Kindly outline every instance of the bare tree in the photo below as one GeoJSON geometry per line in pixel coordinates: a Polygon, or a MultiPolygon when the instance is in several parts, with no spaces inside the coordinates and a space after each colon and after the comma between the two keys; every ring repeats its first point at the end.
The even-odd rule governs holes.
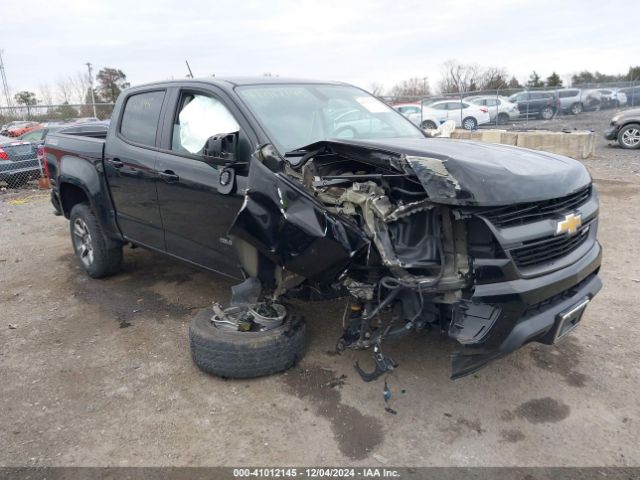
{"type": "Polygon", "coordinates": [[[476,64],[462,64],[454,60],[449,60],[442,65],[442,77],[439,84],[440,93],[459,93],[480,90],[495,90],[508,87],[508,72],[503,68],[494,66],[482,67],[476,64]]]}
{"type": "Polygon", "coordinates": [[[68,78],[64,78],[60,77],[56,82],[56,88],[58,100],[59,103],[64,103],[68,104],[71,103],[72,93],[72,88],[68,80],[68,78]]]}
{"type": "Polygon", "coordinates": [[[41,100],[44,105],[52,105],[54,102],[53,98],[53,94],[50,84],[41,83],[38,87],[38,93],[37,95],[41,100]]]}
{"type": "Polygon", "coordinates": [[[430,95],[430,89],[427,77],[413,77],[402,81],[393,86],[390,93],[394,101],[402,101],[415,100],[421,97],[425,97],[430,95]]]}
{"type": "Polygon", "coordinates": [[[79,72],[74,75],[69,76],[68,80],[71,90],[72,99],[72,103],[84,103],[86,93],[88,88],[90,84],[88,74],[79,72]]]}
{"type": "Polygon", "coordinates": [[[494,90],[506,88],[508,87],[508,75],[505,69],[493,66],[490,66],[480,72],[478,86],[479,90],[494,90]]]}
{"type": "Polygon", "coordinates": [[[442,77],[439,84],[440,93],[454,93],[467,92],[477,90],[480,82],[480,67],[475,64],[464,65],[454,60],[447,60],[442,66],[442,77]]]}
{"type": "Polygon", "coordinates": [[[384,87],[381,83],[375,82],[371,82],[368,89],[371,94],[377,97],[383,96],[384,92],[384,87]]]}

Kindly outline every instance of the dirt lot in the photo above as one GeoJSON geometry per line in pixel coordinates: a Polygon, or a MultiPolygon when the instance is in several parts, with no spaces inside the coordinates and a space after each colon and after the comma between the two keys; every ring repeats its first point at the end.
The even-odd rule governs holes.
{"type": "MultiPolygon", "coordinates": [[[[72,256],[66,219],[52,216],[46,193],[28,190],[0,194],[0,300],[4,313],[0,322],[0,367],[2,386],[0,406],[0,465],[356,465],[519,465],[640,466],[640,400],[637,387],[640,382],[640,246],[640,152],[625,152],[599,139],[597,157],[585,162],[599,189],[601,200],[600,239],[604,246],[603,289],[590,306],[580,327],[556,348],[532,344],[470,377],[450,382],[448,356],[457,346],[434,333],[402,340],[387,349],[401,366],[389,379],[395,416],[384,411],[382,381],[362,383],[351,366],[356,359],[369,363],[369,353],[331,354],[340,332],[341,301],[301,304],[312,335],[308,354],[299,367],[283,375],[248,381],[227,381],[202,374],[190,360],[187,333],[189,318],[213,299],[226,300],[230,285],[226,280],[141,249],[125,251],[124,273],[107,280],[93,281],[83,274],[72,256]]],[[[611,115],[609,111],[545,122],[545,128],[603,128],[611,115]]]]}

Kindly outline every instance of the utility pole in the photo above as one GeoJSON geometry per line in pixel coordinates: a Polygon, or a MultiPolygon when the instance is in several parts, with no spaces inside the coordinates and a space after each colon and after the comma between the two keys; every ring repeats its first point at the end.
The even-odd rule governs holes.
{"type": "Polygon", "coordinates": [[[90,86],[91,97],[92,101],[93,112],[93,116],[97,118],[96,106],[95,99],[93,84],[92,68],[92,64],[88,61],[85,65],[87,66],[88,70],[90,86]]]}
{"type": "Polygon", "coordinates": [[[6,76],[5,71],[2,55],[4,51],[0,48],[0,75],[2,80],[3,86],[3,91],[5,98],[8,109],[10,113],[12,109],[12,104],[7,80],[6,76]]]}

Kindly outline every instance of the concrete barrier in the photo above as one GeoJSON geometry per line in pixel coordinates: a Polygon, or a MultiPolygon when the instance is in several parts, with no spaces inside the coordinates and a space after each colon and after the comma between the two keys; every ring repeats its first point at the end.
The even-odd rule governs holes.
{"type": "Polygon", "coordinates": [[[497,143],[556,153],[577,159],[586,159],[595,153],[595,133],[588,131],[578,131],[567,133],[536,130],[526,131],[512,131],[493,129],[470,131],[457,129],[452,133],[451,138],[478,141],[488,143],[497,143]]]}

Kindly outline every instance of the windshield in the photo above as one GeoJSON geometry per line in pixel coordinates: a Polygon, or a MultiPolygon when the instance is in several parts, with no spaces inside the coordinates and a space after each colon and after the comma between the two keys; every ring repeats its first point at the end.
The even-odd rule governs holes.
{"type": "Polygon", "coordinates": [[[237,88],[239,95],[247,104],[281,153],[291,151],[322,140],[336,139],[424,138],[423,134],[404,117],[381,101],[363,91],[351,86],[335,85],[292,85],[279,84],[244,86],[237,88]]]}

